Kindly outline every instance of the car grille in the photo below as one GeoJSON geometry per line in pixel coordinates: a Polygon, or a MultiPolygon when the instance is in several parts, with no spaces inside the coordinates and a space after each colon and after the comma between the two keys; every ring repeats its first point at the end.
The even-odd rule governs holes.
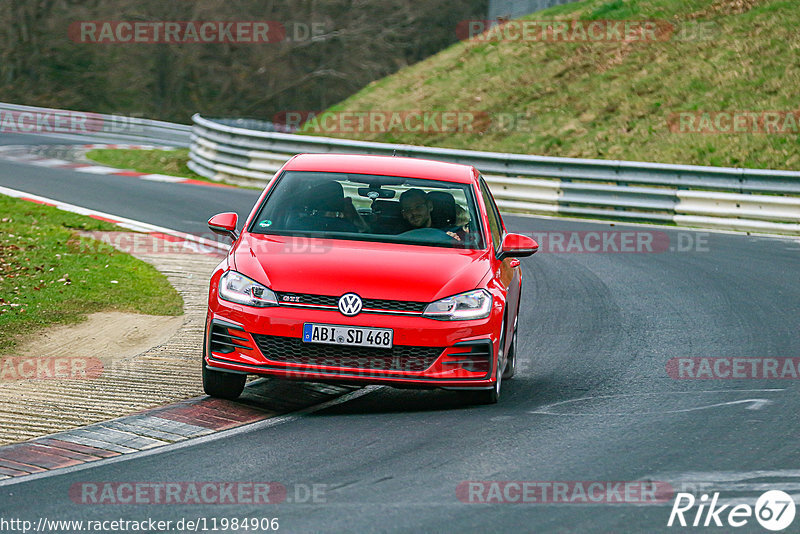
{"type": "Polygon", "coordinates": [[[299,338],[259,335],[252,335],[264,356],[273,361],[309,365],[323,365],[375,370],[400,371],[423,371],[432,365],[442,352],[444,348],[405,346],[396,346],[391,349],[381,349],[309,343],[305,343],[299,338]]]}
{"type": "MultiPolygon", "coordinates": [[[[337,309],[340,296],[332,296],[297,293],[281,292],[276,294],[280,305],[291,305],[300,307],[304,305],[319,306],[326,306],[337,309]]],[[[364,310],[374,310],[386,312],[412,312],[420,314],[423,312],[428,303],[423,302],[392,300],[372,299],[362,299],[364,310]]]]}

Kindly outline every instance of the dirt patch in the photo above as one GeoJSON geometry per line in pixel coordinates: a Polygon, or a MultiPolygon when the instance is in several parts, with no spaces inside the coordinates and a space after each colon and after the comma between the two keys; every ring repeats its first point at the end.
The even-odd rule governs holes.
{"type": "Polygon", "coordinates": [[[141,239],[141,234],[114,233],[108,236],[93,235],[151,264],[166,276],[184,300],[184,315],[179,317],[153,316],[114,312],[92,314],[83,323],[49,328],[24,341],[18,349],[0,360],[0,445],[26,440],[122,416],[202,394],[200,366],[209,281],[212,271],[220,260],[220,255],[199,252],[191,247],[176,246],[171,240],[163,246],[138,248],[129,246],[141,239]]]}
{"type": "Polygon", "coordinates": [[[113,312],[101,312],[89,315],[86,321],[76,325],[66,325],[49,328],[27,339],[13,356],[29,358],[64,357],[98,358],[112,360],[134,356],[166,342],[176,333],[183,323],[183,317],[151,316],[131,313],[113,312]]]}

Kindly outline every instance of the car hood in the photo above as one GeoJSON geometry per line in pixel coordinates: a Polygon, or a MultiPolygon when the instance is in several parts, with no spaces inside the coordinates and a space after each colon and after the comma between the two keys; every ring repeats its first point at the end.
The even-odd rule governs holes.
{"type": "Polygon", "coordinates": [[[490,269],[489,252],[485,250],[473,250],[411,245],[252,234],[243,234],[232,252],[235,270],[277,291],[337,296],[350,292],[356,293],[364,298],[429,302],[476,288],[490,269]]]}

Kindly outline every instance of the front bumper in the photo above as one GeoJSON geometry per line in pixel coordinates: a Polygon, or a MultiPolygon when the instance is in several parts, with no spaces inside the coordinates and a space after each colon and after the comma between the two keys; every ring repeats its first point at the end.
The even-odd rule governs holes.
{"type": "Polygon", "coordinates": [[[494,384],[500,323],[494,309],[488,319],[453,322],[387,314],[363,314],[349,318],[336,311],[300,309],[281,306],[255,309],[212,298],[206,323],[205,362],[208,367],[223,371],[271,376],[296,380],[364,384],[382,384],[402,387],[470,389],[487,389],[494,384]],[[302,342],[303,324],[308,322],[339,325],[390,328],[394,331],[394,349],[375,349],[302,342]]]}

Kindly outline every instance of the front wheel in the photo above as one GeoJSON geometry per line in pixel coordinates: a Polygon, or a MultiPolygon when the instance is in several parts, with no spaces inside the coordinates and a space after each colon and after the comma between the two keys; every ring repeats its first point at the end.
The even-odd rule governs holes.
{"type": "Polygon", "coordinates": [[[206,394],[214,397],[231,400],[237,399],[241,394],[245,386],[247,376],[245,374],[231,373],[214,370],[210,368],[203,361],[202,381],[203,379],[203,388],[206,394]]]}
{"type": "MultiPolygon", "coordinates": [[[[499,401],[502,382],[504,375],[504,370],[502,366],[503,359],[504,335],[502,335],[498,350],[496,361],[496,381],[491,389],[466,391],[463,393],[471,404],[478,404],[482,405],[495,404],[499,401]]],[[[505,325],[503,325],[501,332],[505,332],[505,325]]]]}
{"type": "Polygon", "coordinates": [[[208,329],[206,328],[204,334],[204,341],[202,353],[202,379],[204,392],[208,395],[213,397],[231,400],[237,399],[243,391],[247,378],[246,374],[233,373],[218,371],[208,367],[206,363],[206,348],[208,345],[208,329]]]}
{"type": "Polygon", "coordinates": [[[507,363],[504,371],[501,377],[506,380],[510,379],[514,376],[516,367],[517,335],[517,322],[516,319],[513,333],[511,345],[508,350],[507,363]]]}
{"type": "Polygon", "coordinates": [[[470,404],[481,405],[497,404],[500,397],[500,391],[502,382],[503,374],[498,364],[497,375],[497,379],[494,385],[491,389],[483,390],[475,390],[463,392],[464,396],[470,404]]]}

